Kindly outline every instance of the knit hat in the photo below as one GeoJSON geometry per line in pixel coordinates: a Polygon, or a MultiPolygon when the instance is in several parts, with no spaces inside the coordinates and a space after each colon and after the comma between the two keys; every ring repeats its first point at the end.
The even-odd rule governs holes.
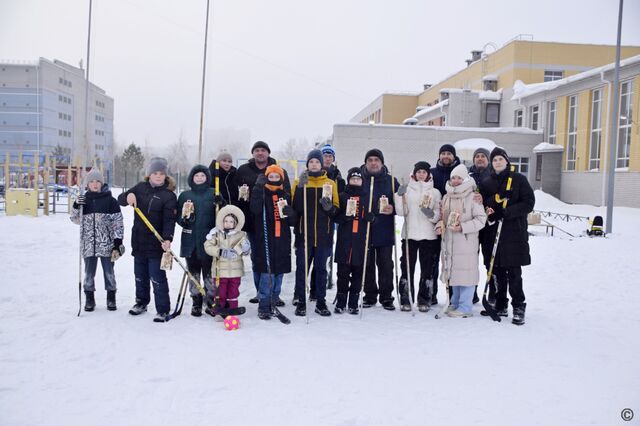
{"type": "Polygon", "coordinates": [[[498,156],[502,156],[507,162],[507,163],[511,163],[510,162],[508,155],[504,149],[504,148],[499,147],[495,147],[492,151],[490,155],[490,161],[493,162],[494,157],[498,156]]]}
{"type": "Polygon", "coordinates": [[[269,146],[266,142],[262,141],[258,141],[256,142],[255,142],[251,149],[251,153],[253,154],[254,150],[258,148],[262,148],[268,151],[269,154],[271,154],[271,151],[269,146]]]}
{"type": "Polygon", "coordinates": [[[104,178],[102,174],[98,169],[94,169],[92,168],[87,174],[85,177],[85,185],[94,180],[104,183],[104,178]]]}
{"type": "Polygon", "coordinates": [[[420,161],[414,164],[413,174],[414,176],[418,170],[424,170],[428,172],[426,173],[430,173],[430,171],[431,167],[429,163],[425,161],[420,161]]]}
{"type": "Polygon", "coordinates": [[[230,153],[226,151],[221,151],[218,156],[216,160],[218,162],[222,161],[226,161],[233,162],[232,157],[230,153]]]}
{"type": "Polygon", "coordinates": [[[460,164],[454,168],[451,173],[450,177],[456,176],[460,177],[464,180],[470,179],[469,178],[469,176],[468,171],[466,166],[462,164],[460,164]]]}
{"type": "Polygon", "coordinates": [[[490,151],[485,148],[480,147],[474,151],[472,158],[472,160],[474,160],[477,154],[481,153],[481,154],[485,155],[485,156],[488,160],[490,156],[490,151]]]}
{"type": "Polygon", "coordinates": [[[280,175],[281,179],[284,180],[284,173],[283,169],[279,166],[275,164],[273,164],[268,166],[265,170],[265,176],[267,176],[272,173],[276,173],[280,175]]]}
{"type": "Polygon", "coordinates": [[[311,150],[307,156],[306,166],[308,167],[309,163],[310,160],[316,158],[322,166],[323,161],[322,156],[322,152],[317,149],[313,149],[315,150],[311,150]]]}
{"type": "Polygon", "coordinates": [[[365,156],[365,164],[369,157],[375,157],[379,158],[382,163],[384,164],[384,157],[382,152],[380,151],[382,150],[376,149],[375,148],[368,151],[365,156]]]}
{"type": "Polygon", "coordinates": [[[329,144],[327,144],[322,147],[321,151],[323,155],[326,154],[331,154],[335,161],[336,156],[335,151],[331,145],[329,144]]]}
{"type": "Polygon", "coordinates": [[[454,146],[450,144],[445,144],[441,146],[439,150],[439,154],[443,153],[444,152],[448,152],[452,153],[455,158],[456,154],[456,150],[454,146]]]}
{"type": "Polygon", "coordinates": [[[147,176],[152,174],[156,172],[161,172],[167,175],[168,165],[167,160],[163,158],[159,157],[155,157],[151,159],[147,168],[147,176]]]}
{"type": "Polygon", "coordinates": [[[350,169],[349,168],[347,175],[347,183],[349,183],[350,179],[355,176],[355,177],[359,177],[362,178],[362,173],[360,168],[358,167],[354,167],[350,169]]]}

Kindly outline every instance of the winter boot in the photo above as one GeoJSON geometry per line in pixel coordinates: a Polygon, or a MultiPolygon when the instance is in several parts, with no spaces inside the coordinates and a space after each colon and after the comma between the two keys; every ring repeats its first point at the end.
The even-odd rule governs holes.
{"type": "Polygon", "coordinates": [[[340,307],[336,306],[334,309],[334,313],[337,314],[343,314],[345,312],[345,308],[344,307],[340,307]]]}
{"type": "Polygon", "coordinates": [[[256,296],[254,297],[250,299],[249,298],[249,303],[255,304],[259,303],[259,299],[258,296],[256,296]]]}
{"type": "Polygon", "coordinates": [[[344,312],[345,309],[347,304],[347,293],[339,292],[336,295],[336,309],[333,311],[336,313],[340,313],[344,312]],[[337,311],[340,310],[340,312],[337,311]]]}
{"type": "Polygon", "coordinates": [[[299,298],[296,296],[294,296],[292,300],[292,306],[297,306],[299,302],[299,298]]]}
{"type": "Polygon", "coordinates": [[[306,304],[301,301],[299,301],[296,306],[295,313],[293,313],[297,316],[305,316],[306,314],[306,304]]]}
{"type": "Polygon", "coordinates": [[[147,305],[142,303],[141,301],[137,300],[134,306],[129,310],[129,314],[136,316],[141,314],[147,311],[147,305]]]}
{"type": "Polygon", "coordinates": [[[272,316],[272,313],[270,312],[258,312],[258,318],[262,320],[270,320],[272,316]]]}
{"type": "Polygon", "coordinates": [[[389,300],[381,303],[384,309],[386,310],[393,311],[396,309],[394,305],[392,300],[389,300]]]}
{"type": "Polygon", "coordinates": [[[192,296],[192,306],[191,315],[195,317],[199,317],[202,316],[202,312],[203,296],[199,294],[200,295],[192,296]]]}
{"type": "Polygon", "coordinates": [[[84,311],[90,312],[94,311],[96,305],[95,303],[94,292],[92,291],[85,291],[85,302],[84,311]]]}
{"type": "Polygon", "coordinates": [[[116,290],[111,290],[107,291],[107,308],[109,311],[113,311],[117,310],[116,299],[116,290]]]}
{"type": "Polygon", "coordinates": [[[523,303],[522,305],[513,309],[513,316],[512,323],[516,325],[524,325],[525,321],[525,317],[526,303],[523,303]]]}
{"type": "Polygon", "coordinates": [[[167,316],[168,318],[169,313],[157,313],[153,320],[153,322],[159,323],[163,323],[167,321],[167,316]]]}
{"type": "Polygon", "coordinates": [[[348,310],[349,314],[354,315],[358,315],[359,313],[359,309],[357,308],[351,308],[351,306],[348,310]]]}
{"type": "Polygon", "coordinates": [[[370,300],[363,299],[362,307],[365,308],[370,308],[376,305],[376,301],[368,301],[370,300]]]}
{"type": "Polygon", "coordinates": [[[278,307],[283,307],[285,306],[285,302],[279,297],[276,299],[275,306],[278,307]]]}
{"type": "Polygon", "coordinates": [[[430,306],[427,304],[422,304],[418,305],[419,312],[428,312],[430,310],[430,306]]]}
{"type": "Polygon", "coordinates": [[[326,301],[322,299],[323,300],[318,300],[316,303],[315,313],[326,317],[331,316],[331,313],[328,308],[326,304],[326,301]]]}

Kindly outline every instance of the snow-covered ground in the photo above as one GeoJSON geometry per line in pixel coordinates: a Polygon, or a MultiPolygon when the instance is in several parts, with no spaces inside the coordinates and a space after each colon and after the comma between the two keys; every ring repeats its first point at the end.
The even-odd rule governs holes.
{"type": "MultiPolygon", "coordinates": [[[[615,208],[614,233],[606,238],[570,237],[557,230],[553,239],[537,226],[530,241],[534,264],[523,269],[528,306],[526,326],[521,327],[480,317],[478,304],[473,319],[434,319],[434,314],[387,312],[379,307],[364,311],[364,320],[348,315],[323,318],[311,313],[310,324],[292,314],[293,273],[286,277],[282,297],[288,302],[283,311],[293,320],[290,326],[257,320],[255,305],[245,303],[255,293],[249,279],[243,280],[241,302],[249,308],[239,331],[229,332],[210,317],[189,317],[190,302],[185,303],[185,314],[166,324],[153,323],[151,312],[136,318],[126,314],[134,299],[133,261],[128,254],[116,264],[119,310],[107,312],[100,269],[98,273],[97,310],[77,317],[77,229],[65,214],[37,218],[0,216],[0,313],[0,425],[182,425],[198,423],[228,425],[346,425],[433,424],[608,425],[621,423],[621,409],[629,407],[640,417],[639,315],[637,309],[640,293],[637,247],[640,239],[640,209],[615,208]]],[[[605,210],[588,206],[568,206],[538,191],[536,209],[592,216],[605,210]]],[[[182,271],[176,266],[170,274],[171,297],[175,301],[182,271]]],[[[573,233],[586,229],[587,223],[556,223],[573,233]]],[[[125,209],[127,247],[133,212],[125,209]]]]}

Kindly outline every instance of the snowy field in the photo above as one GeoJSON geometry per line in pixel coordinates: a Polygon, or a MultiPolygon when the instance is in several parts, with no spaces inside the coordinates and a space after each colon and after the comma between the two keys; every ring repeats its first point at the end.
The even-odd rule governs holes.
{"type": "MultiPolygon", "coordinates": [[[[512,425],[622,425],[621,410],[629,407],[637,413],[631,424],[640,423],[640,316],[637,308],[640,297],[638,243],[640,239],[640,209],[615,208],[615,233],[607,238],[571,237],[557,230],[554,237],[546,236],[543,228],[535,227],[531,242],[533,265],[523,269],[524,286],[528,304],[526,326],[516,327],[509,320],[497,323],[479,315],[480,305],[476,305],[473,319],[434,319],[434,312],[412,314],[385,311],[379,306],[365,311],[363,320],[350,315],[322,318],[312,312],[309,324],[292,314],[293,273],[287,276],[283,287],[284,313],[292,319],[291,325],[257,319],[256,306],[246,303],[255,293],[248,277],[243,280],[241,301],[248,309],[239,331],[229,332],[210,317],[192,318],[188,300],[183,315],[165,324],[152,323],[153,312],[135,318],[126,313],[134,301],[133,261],[129,253],[116,264],[119,311],[107,312],[100,269],[97,276],[97,311],[77,316],[78,229],[65,214],[37,218],[0,216],[0,313],[0,425],[185,425],[190,424],[237,425],[456,425],[471,424],[512,425]]],[[[536,209],[592,216],[605,210],[588,206],[568,206],[538,191],[536,209]]],[[[168,277],[174,303],[182,272],[176,264],[168,277]]],[[[576,236],[588,224],[555,222],[576,236]]],[[[133,211],[124,209],[127,251],[133,211]]],[[[333,300],[335,289],[329,291],[328,300],[333,300]]]]}

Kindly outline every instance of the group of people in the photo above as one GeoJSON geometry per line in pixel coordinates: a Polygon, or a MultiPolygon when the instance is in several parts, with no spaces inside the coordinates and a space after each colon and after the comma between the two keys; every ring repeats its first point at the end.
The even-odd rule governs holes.
{"type": "Polygon", "coordinates": [[[476,149],[469,169],[458,159],[454,145],[442,145],[434,168],[426,161],[416,162],[410,175],[400,181],[388,171],[381,149],[369,149],[361,166],[350,168],[344,180],[336,165],[336,152],[330,144],[308,152],[305,170],[290,184],[288,173],[277,164],[267,143],[258,140],[251,149],[252,159],[235,169],[229,152],[222,152],[209,166],[195,165],[188,176],[189,189],[176,197],[174,180],[169,175],[166,159],[151,158],[144,181],[119,194],[116,202],[99,172],[92,170],[86,177],[87,192],[73,203],[72,221],[82,224],[83,255],[85,260],[85,311],[95,310],[94,281],[98,257],[103,267],[108,309],[116,310],[113,262],[124,253],[121,206],[136,207],[131,237],[137,300],[128,313],[136,316],[146,311],[153,291],[157,322],[165,322],[170,310],[169,288],[165,268],[177,222],[181,229],[180,252],[193,279],[189,280],[193,316],[201,316],[203,311],[214,316],[245,312],[237,303],[244,270],[243,256],[250,256],[255,294],[249,301],[258,304],[258,318],[268,320],[286,303],[280,296],[284,274],[292,273],[292,242],[296,265],[293,303],[296,316],[307,316],[307,303],[315,302],[314,312],[322,317],[332,315],[327,302],[328,259],[337,265],[337,290],[333,314],[358,314],[360,308],[370,308],[379,303],[386,310],[395,310],[396,297],[401,310],[427,312],[438,303],[438,279],[445,285],[448,305],[443,307],[449,317],[472,317],[472,305],[478,302],[479,266],[480,251],[487,271],[493,262],[487,301],[498,316],[508,317],[508,292],[511,297],[513,324],[524,325],[526,305],[522,281],[522,266],[530,264],[526,215],[534,209],[535,197],[527,178],[510,168],[509,156],[503,148],[476,149]],[[396,215],[404,217],[399,250],[396,239],[396,215]],[[396,279],[394,298],[394,267],[400,267],[400,280],[396,279]],[[416,263],[420,266],[418,281],[414,284],[416,263]],[[393,263],[398,250],[401,254],[399,265],[393,263]]]}

